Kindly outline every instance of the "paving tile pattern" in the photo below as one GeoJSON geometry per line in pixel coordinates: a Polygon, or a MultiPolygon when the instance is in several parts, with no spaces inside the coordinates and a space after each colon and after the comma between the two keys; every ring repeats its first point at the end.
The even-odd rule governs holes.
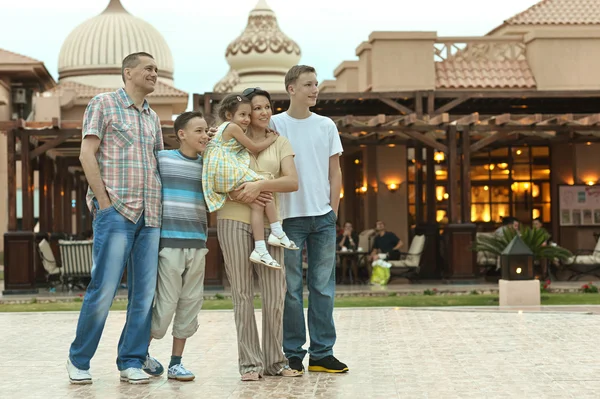
{"type": "MultiPolygon", "coordinates": [[[[572,398],[597,398],[600,387],[600,364],[594,357],[600,342],[600,317],[596,315],[562,312],[497,312],[469,310],[455,311],[390,308],[366,309],[336,309],[335,316],[339,339],[336,345],[336,355],[350,366],[350,372],[342,375],[308,372],[301,378],[266,377],[258,382],[241,382],[237,371],[236,358],[235,331],[232,311],[206,311],[201,314],[199,332],[188,341],[183,363],[197,375],[196,381],[189,383],[168,381],[165,377],[153,379],[150,385],[134,386],[120,382],[115,363],[117,341],[125,318],[125,312],[111,312],[98,350],[92,362],[93,386],[69,385],[65,368],[66,355],[75,330],[77,313],[0,313],[0,397],[5,398],[261,398],[572,398]]],[[[167,363],[170,355],[170,338],[152,343],[152,354],[167,363]]]]}

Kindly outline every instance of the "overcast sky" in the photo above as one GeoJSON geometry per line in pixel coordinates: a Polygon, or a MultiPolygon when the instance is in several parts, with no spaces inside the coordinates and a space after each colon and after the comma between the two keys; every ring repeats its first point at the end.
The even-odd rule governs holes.
{"type": "MultiPolygon", "coordinates": [[[[534,0],[372,0],[365,1],[340,0],[266,0],[277,15],[280,29],[298,43],[302,51],[301,63],[316,66],[320,80],[333,79],[333,71],[342,61],[355,59],[355,49],[373,31],[437,31],[440,36],[477,36],[486,34],[505,20],[538,2],[534,0]]],[[[191,94],[212,91],[213,85],[227,73],[228,67],[224,56],[227,45],[241,33],[246,25],[248,14],[259,0],[121,0],[124,7],[132,14],[147,21],[160,31],[169,45],[175,61],[175,85],[191,94]]],[[[63,41],[76,26],[103,11],[110,0],[0,0],[0,13],[2,20],[0,35],[0,48],[20,53],[43,61],[53,76],[58,79],[57,66],[58,56],[63,41]]]]}

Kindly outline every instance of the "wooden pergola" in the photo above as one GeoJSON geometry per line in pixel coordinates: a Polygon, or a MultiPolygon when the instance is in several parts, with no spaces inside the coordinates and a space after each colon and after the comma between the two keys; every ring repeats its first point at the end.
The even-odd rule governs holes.
{"type": "MultiPolygon", "coordinates": [[[[5,235],[5,293],[20,293],[30,291],[36,291],[36,287],[46,283],[45,273],[37,249],[37,245],[41,239],[52,233],[65,234],[80,233],[91,230],[92,220],[85,201],[88,186],[79,159],[81,140],[81,121],[59,121],[55,119],[50,122],[27,122],[23,120],[0,122],[0,131],[7,135],[8,214],[8,231],[5,235]],[[34,171],[38,171],[39,213],[39,234],[34,234],[34,192],[35,188],[34,171]],[[22,206],[22,219],[19,226],[17,215],[17,161],[20,161],[22,206]],[[73,210],[71,193],[75,193],[75,206],[73,210]],[[75,225],[73,225],[73,214],[75,214],[75,225]]],[[[170,148],[178,146],[174,137],[172,122],[170,120],[162,126],[165,146],[170,148]]],[[[50,242],[56,248],[57,242],[50,242]]]]}
{"type": "MultiPolygon", "coordinates": [[[[321,93],[313,111],[332,118],[338,127],[344,146],[366,146],[367,156],[376,156],[369,149],[379,145],[400,144],[415,148],[416,175],[415,180],[415,198],[423,198],[422,186],[425,182],[425,204],[416,201],[417,229],[427,237],[421,277],[473,278],[477,273],[475,255],[469,248],[475,236],[475,225],[471,223],[471,154],[484,149],[512,145],[546,145],[550,142],[568,143],[587,142],[600,142],[600,91],[475,90],[432,90],[428,91],[393,92],[321,93]],[[435,175],[429,172],[424,183],[423,165],[427,165],[427,170],[434,170],[434,151],[444,152],[448,161],[448,198],[455,199],[460,194],[460,201],[450,200],[448,212],[448,224],[445,228],[446,246],[439,243],[439,225],[436,220],[435,175]],[[422,156],[422,148],[426,149],[426,160],[422,156]]],[[[222,93],[206,93],[202,95],[194,94],[194,109],[211,116],[216,104],[226,95],[222,93]]],[[[282,112],[290,105],[287,93],[273,93],[272,97],[274,113],[282,112]]],[[[368,212],[376,212],[375,200],[368,197],[377,195],[370,190],[367,194],[368,212]]]]}
{"type": "MultiPolygon", "coordinates": [[[[378,145],[401,144],[418,149],[426,148],[426,158],[421,151],[414,151],[417,170],[415,178],[416,198],[422,198],[424,182],[426,203],[417,202],[417,230],[428,236],[422,270],[423,278],[437,278],[442,274],[450,279],[473,278],[477,272],[474,255],[469,249],[475,233],[475,225],[470,222],[470,176],[471,154],[485,148],[521,144],[600,142],[600,91],[422,91],[402,92],[322,93],[314,110],[334,119],[345,146],[365,146],[369,156],[374,156],[373,148],[378,145]],[[445,246],[439,242],[439,226],[436,220],[435,176],[430,172],[424,180],[423,165],[432,171],[434,150],[444,152],[448,161],[448,192],[451,198],[457,198],[460,191],[460,203],[451,200],[448,211],[449,224],[444,228],[445,246]]],[[[39,171],[40,232],[66,233],[81,232],[91,228],[91,220],[85,204],[87,185],[78,159],[81,140],[81,121],[54,121],[48,122],[28,122],[22,121],[0,122],[0,131],[7,133],[8,165],[9,230],[5,237],[5,293],[31,291],[46,281],[36,247],[39,238],[34,232],[34,215],[33,208],[34,186],[33,171],[39,171]],[[17,192],[16,171],[17,161],[21,161],[21,175],[23,218],[19,227],[17,218],[17,192]],[[69,192],[76,192],[75,212],[76,226],[71,223],[72,204],[69,192]]],[[[208,245],[211,250],[211,258],[207,264],[207,285],[222,285],[222,260],[214,228],[210,228],[208,245]]],[[[218,93],[194,94],[194,109],[203,111],[209,120],[215,105],[225,96],[218,93]]],[[[162,127],[166,148],[177,147],[171,121],[166,121],[162,127]]],[[[287,109],[288,99],[286,93],[275,93],[272,98],[275,113],[287,109]]],[[[377,212],[375,206],[369,206],[369,211],[377,212]]],[[[368,192],[367,201],[376,193],[368,192]]]]}

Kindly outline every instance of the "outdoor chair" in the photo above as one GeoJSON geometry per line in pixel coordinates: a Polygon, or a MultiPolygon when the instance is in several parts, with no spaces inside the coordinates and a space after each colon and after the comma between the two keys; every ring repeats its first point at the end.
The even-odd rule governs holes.
{"type": "MultiPolygon", "coordinates": [[[[483,268],[497,270],[500,266],[498,261],[498,257],[494,254],[486,251],[477,251],[477,255],[476,260],[477,265],[483,268]]],[[[476,233],[476,239],[482,236],[492,236],[496,233],[490,232],[480,232],[476,233]]]]}
{"type": "Polygon", "coordinates": [[[60,279],[61,269],[57,262],[51,247],[49,243],[46,239],[42,239],[38,246],[38,251],[44,268],[47,274],[46,277],[47,282],[51,285],[54,285],[51,283],[60,279]]]}
{"type": "Polygon", "coordinates": [[[77,285],[84,289],[86,284],[82,282],[90,279],[93,265],[93,257],[92,248],[93,240],[70,241],[66,240],[59,240],[59,245],[62,262],[61,272],[63,287],[68,286],[70,289],[73,285],[77,285]]]}
{"type": "Polygon", "coordinates": [[[560,264],[563,268],[568,270],[573,273],[567,280],[571,280],[581,275],[588,274],[592,274],[600,278],[600,238],[596,244],[594,250],[585,250],[585,249],[576,251],[575,255],[564,261],[560,264]]]}
{"type": "Polygon", "coordinates": [[[416,235],[413,239],[407,253],[401,252],[401,256],[400,260],[387,260],[391,264],[390,273],[391,277],[403,277],[412,280],[419,274],[421,257],[424,249],[425,241],[425,235],[416,235]]]}

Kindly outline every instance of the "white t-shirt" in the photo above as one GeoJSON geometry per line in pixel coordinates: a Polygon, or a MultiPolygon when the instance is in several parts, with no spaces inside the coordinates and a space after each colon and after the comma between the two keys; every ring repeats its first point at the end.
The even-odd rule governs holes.
{"type": "Polygon", "coordinates": [[[330,200],[329,161],[331,156],[341,154],[343,150],[337,127],[330,118],[313,113],[306,119],[295,119],[284,112],[271,117],[271,127],[284,137],[288,139],[295,154],[294,160],[298,175],[299,189],[295,192],[280,194],[281,207],[280,211],[282,219],[311,216],[321,216],[331,211],[330,200]]]}

